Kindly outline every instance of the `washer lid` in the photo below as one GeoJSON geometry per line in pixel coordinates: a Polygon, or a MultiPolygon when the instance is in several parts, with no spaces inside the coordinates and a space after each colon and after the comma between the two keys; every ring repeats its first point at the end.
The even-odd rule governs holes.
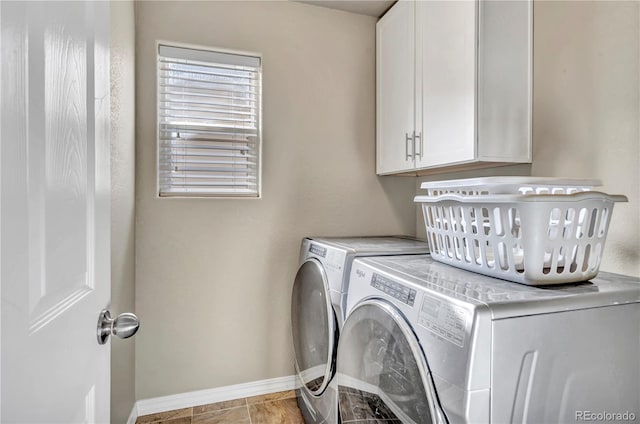
{"type": "Polygon", "coordinates": [[[312,258],[305,261],[300,267],[295,278],[292,295],[291,315],[292,323],[292,332],[295,354],[296,368],[303,383],[312,395],[318,396],[323,393],[335,372],[335,348],[337,337],[336,319],[329,296],[326,274],[322,266],[318,260],[312,258]]]}
{"type": "Polygon", "coordinates": [[[384,420],[395,422],[423,424],[448,422],[440,407],[425,356],[412,329],[398,310],[387,301],[376,299],[364,301],[354,308],[344,324],[338,349],[337,373],[342,421],[373,422],[367,420],[384,420]]]}

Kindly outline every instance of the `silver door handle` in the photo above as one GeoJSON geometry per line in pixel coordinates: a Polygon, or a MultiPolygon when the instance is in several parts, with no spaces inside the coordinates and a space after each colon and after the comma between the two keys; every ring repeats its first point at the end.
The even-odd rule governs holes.
{"type": "MultiPolygon", "coordinates": [[[[406,159],[404,160],[408,160],[413,157],[413,154],[410,154],[409,151],[409,142],[412,141],[413,141],[413,137],[410,137],[408,133],[405,133],[405,147],[406,159]]],[[[414,145],[414,149],[415,151],[415,147],[414,145]]]]}
{"type": "Polygon", "coordinates": [[[110,335],[113,335],[123,339],[131,337],[138,331],[140,324],[138,317],[132,313],[123,313],[117,316],[115,319],[111,318],[111,313],[107,310],[103,310],[99,317],[97,328],[97,335],[98,343],[102,345],[106,343],[110,335]]]}
{"type": "MultiPolygon", "coordinates": [[[[421,132],[417,134],[414,133],[414,144],[416,140],[417,139],[421,140],[420,141],[419,145],[420,147],[419,153],[416,152],[416,155],[420,155],[419,156],[421,160],[423,156],[423,141],[422,134],[421,132]]],[[[414,150],[415,152],[415,148],[414,146],[414,150]]]]}

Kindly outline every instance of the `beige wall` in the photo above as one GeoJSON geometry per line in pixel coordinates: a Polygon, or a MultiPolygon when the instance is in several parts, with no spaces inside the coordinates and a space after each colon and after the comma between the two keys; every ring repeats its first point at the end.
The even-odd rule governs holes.
{"type": "MultiPolygon", "coordinates": [[[[111,2],[110,52],[111,56],[111,176],[112,189],[111,206],[111,274],[112,278],[111,311],[115,314],[134,311],[134,250],[135,196],[134,192],[135,180],[135,146],[134,55],[135,42],[134,23],[134,7],[132,1],[111,2]]],[[[111,370],[111,422],[120,424],[126,422],[135,400],[134,385],[134,347],[135,339],[121,340],[113,338],[111,342],[112,355],[111,370]]]]}
{"type": "Polygon", "coordinates": [[[297,266],[300,239],[306,235],[333,235],[391,233],[411,234],[415,232],[414,178],[375,177],[375,18],[290,2],[136,2],[136,93],[137,97],[136,222],[136,310],[143,324],[136,338],[136,394],[138,399],[284,376],[293,374],[293,358],[290,337],[290,290],[297,266]],[[259,200],[185,199],[156,199],[156,151],[155,40],[165,40],[261,53],[263,57],[263,198],[259,200]]]}
{"type": "MultiPolygon", "coordinates": [[[[628,195],[630,203],[616,204],[601,267],[602,270],[640,276],[640,6],[640,2],[557,2],[537,1],[534,5],[534,57],[533,164],[462,174],[450,174],[439,178],[462,178],[485,175],[508,175],[561,176],[579,178],[598,178],[604,182],[603,192],[628,195]]],[[[417,231],[424,236],[424,227],[419,213],[417,231]]]]}
{"type": "Polygon", "coordinates": [[[603,180],[605,192],[626,194],[630,203],[615,205],[601,269],[609,271],[640,276],[640,1],[618,2],[537,2],[535,6],[534,95],[534,160],[532,171],[534,175],[564,175],[572,177],[594,177],[603,180]]]}

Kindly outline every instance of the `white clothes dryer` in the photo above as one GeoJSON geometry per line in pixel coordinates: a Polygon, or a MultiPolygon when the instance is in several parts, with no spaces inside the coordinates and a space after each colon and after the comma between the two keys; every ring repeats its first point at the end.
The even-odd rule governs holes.
{"type": "Polygon", "coordinates": [[[338,423],[338,396],[334,380],[336,360],[336,351],[340,330],[343,323],[349,272],[353,261],[356,257],[369,256],[414,254],[428,252],[428,246],[426,242],[404,237],[392,237],[358,237],[328,238],[312,237],[303,239],[300,254],[300,265],[293,284],[291,314],[296,373],[299,387],[297,395],[299,406],[307,423],[323,423],[334,424],[338,423]]]}
{"type": "Polygon", "coordinates": [[[573,423],[603,416],[604,421],[640,421],[640,279],[603,272],[589,282],[548,287],[532,287],[486,277],[433,261],[429,255],[363,258],[355,260],[351,268],[346,318],[338,347],[337,376],[342,422],[439,423],[573,423]]]}

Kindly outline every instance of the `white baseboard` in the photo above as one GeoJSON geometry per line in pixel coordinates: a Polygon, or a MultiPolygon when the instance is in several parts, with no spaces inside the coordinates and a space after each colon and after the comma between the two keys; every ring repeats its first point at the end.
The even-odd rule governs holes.
{"type": "Polygon", "coordinates": [[[137,417],[161,412],[236,399],[295,389],[296,382],[295,375],[246,383],[215,388],[147,399],[139,400],[135,403],[128,420],[126,424],[134,424],[137,417]]]}

